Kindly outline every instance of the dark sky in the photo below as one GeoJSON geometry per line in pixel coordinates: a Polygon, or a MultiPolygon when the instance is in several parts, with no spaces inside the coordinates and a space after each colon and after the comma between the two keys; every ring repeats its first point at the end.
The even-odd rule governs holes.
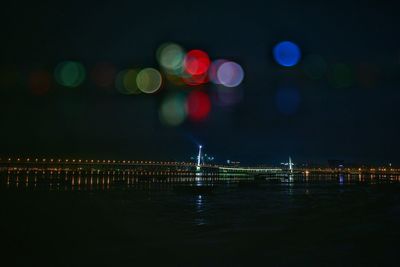
{"type": "MultiPolygon", "coordinates": [[[[400,164],[400,143],[399,138],[400,68],[399,5],[391,1],[267,1],[60,1],[3,1],[1,11],[2,36],[0,69],[2,77],[0,97],[0,115],[2,126],[0,134],[0,155],[11,155],[98,158],[186,160],[196,153],[196,145],[201,142],[209,154],[213,154],[218,160],[238,160],[243,162],[273,164],[281,162],[291,155],[295,162],[324,162],[328,159],[342,159],[353,162],[400,164]],[[171,88],[167,82],[156,95],[127,96],[99,89],[88,79],[77,89],[64,88],[54,82],[48,94],[38,96],[31,93],[28,84],[29,73],[37,69],[45,69],[52,73],[58,63],[65,60],[75,60],[83,63],[88,72],[98,62],[111,62],[118,70],[130,67],[158,67],[155,52],[158,46],[167,41],[176,42],[188,49],[201,49],[208,52],[211,58],[228,58],[239,62],[244,68],[245,78],[239,89],[243,92],[243,99],[233,107],[224,108],[213,105],[209,118],[202,123],[187,122],[175,128],[159,123],[158,112],[160,103],[171,88]],[[274,44],[287,39],[298,44],[302,52],[302,59],[297,66],[286,69],[275,62],[272,55],[274,44]],[[275,102],[279,88],[293,88],[300,94],[300,104],[295,113],[289,115],[280,113],[275,102]],[[304,72],[304,59],[311,54],[320,55],[327,62],[327,72],[320,80],[311,79],[304,72]],[[351,71],[351,82],[343,88],[338,88],[331,82],[336,64],[345,64],[351,71]],[[16,83],[4,83],[4,76],[17,75],[16,83]]],[[[200,89],[212,94],[213,86],[207,85],[200,89]]],[[[184,87],[178,90],[194,90],[184,87]]]]}

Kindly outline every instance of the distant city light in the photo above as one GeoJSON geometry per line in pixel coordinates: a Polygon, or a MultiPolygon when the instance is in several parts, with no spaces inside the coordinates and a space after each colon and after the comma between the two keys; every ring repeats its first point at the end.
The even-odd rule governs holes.
{"type": "Polygon", "coordinates": [[[159,71],[153,68],[145,68],[138,73],[136,78],[137,86],[142,92],[147,93],[153,93],[160,89],[162,82],[162,77],[159,71]]]}
{"type": "Polygon", "coordinates": [[[301,57],[301,52],[299,48],[295,43],[288,41],[284,41],[279,43],[274,47],[273,51],[273,55],[277,63],[285,67],[290,67],[296,65],[299,61],[301,57]]]}
{"type": "Polygon", "coordinates": [[[81,63],[73,61],[66,61],[59,64],[58,64],[55,70],[55,78],[58,83],[63,86],[68,87],[78,87],[84,81],[86,76],[86,72],[85,69],[81,63]]]}
{"type": "Polygon", "coordinates": [[[229,62],[231,61],[227,62],[226,62],[219,66],[217,73],[218,81],[223,85],[227,87],[235,87],[239,85],[242,81],[244,77],[244,72],[241,66],[234,62],[229,62]]]}

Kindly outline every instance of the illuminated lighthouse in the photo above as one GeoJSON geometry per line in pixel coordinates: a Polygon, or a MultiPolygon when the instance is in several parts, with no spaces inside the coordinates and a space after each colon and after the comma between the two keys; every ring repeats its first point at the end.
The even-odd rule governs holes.
{"type": "Polygon", "coordinates": [[[197,159],[196,171],[200,171],[201,161],[201,157],[202,145],[199,145],[199,150],[198,154],[197,159]]]}

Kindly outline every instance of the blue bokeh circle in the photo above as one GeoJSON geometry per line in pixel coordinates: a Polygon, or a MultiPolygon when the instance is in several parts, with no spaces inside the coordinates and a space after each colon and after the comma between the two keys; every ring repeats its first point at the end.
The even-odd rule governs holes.
{"type": "Polygon", "coordinates": [[[301,53],[300,49],[295,43],[288,41],[284,41],[279,43],[274,47],[273,52],[274,59],[275,59],[277,63],[281,65],[286,67],[290,67],[296,65],[299,61],[301,57],[301,53]]]}

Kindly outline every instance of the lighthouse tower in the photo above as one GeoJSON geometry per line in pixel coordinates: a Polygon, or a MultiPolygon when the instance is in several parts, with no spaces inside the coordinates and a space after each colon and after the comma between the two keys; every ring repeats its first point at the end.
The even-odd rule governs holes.
{"type": "Polygon", "coordinates": [[[199,145],[199,150],[198,154],[197,159],[196,171],[200,171],[201,161],[201,157],[202,145],[199,145]]]}
{"type": "Polygon", "coordinates": [[[294,164],[292,162],[291,157],[289,157],[289,164],[288,162],[289,166],[289,169],[291,174],[293,174],[293,166],[294,164]]]}

